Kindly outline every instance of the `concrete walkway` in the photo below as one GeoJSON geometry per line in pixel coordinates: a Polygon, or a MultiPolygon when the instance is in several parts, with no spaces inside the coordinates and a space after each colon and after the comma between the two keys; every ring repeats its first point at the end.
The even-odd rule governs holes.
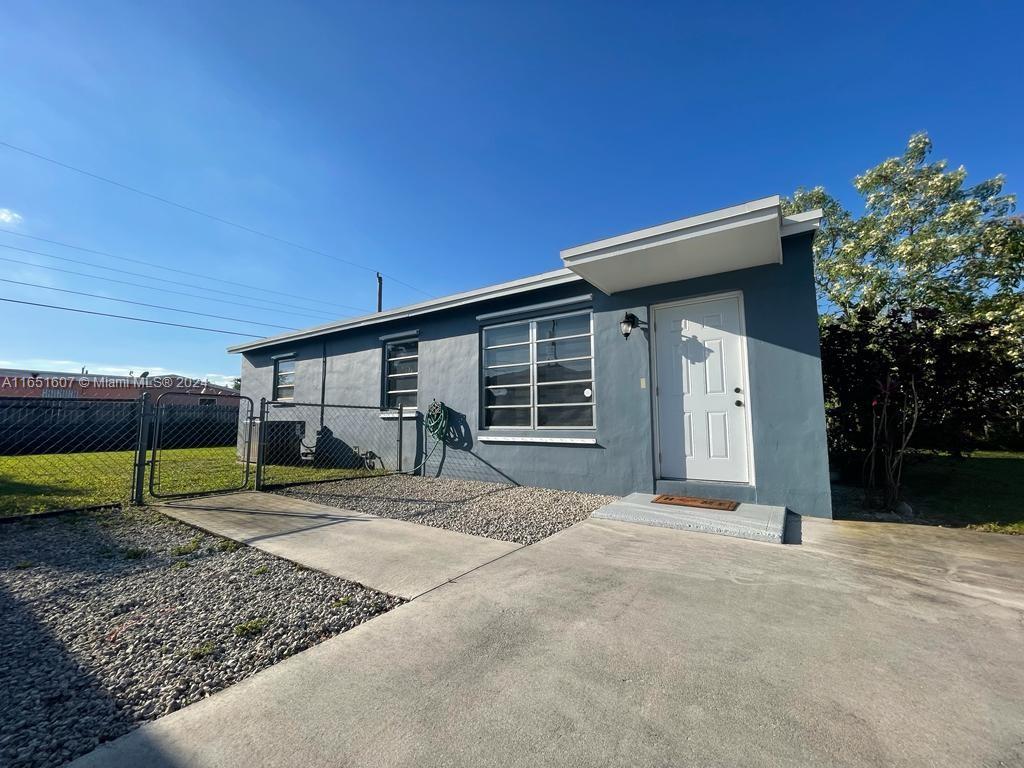
{"type": "Polygon", "coordinates": [[[1024,537],[873,523],[803,522],[803,546],[782,546],[603,520],[590,520],[529,546],[191,706],[156,721],[74,763],[77,768],[305,766],[723,766],[1007,766],[1024,764],[1024,537]]]}
{"type": "Polygon", "coordinates": [[[170,502],[159,505],[161,511],[184,522],[210,532],[233,539],[312,568],[391,594],[411,599],[477,567],[518,549],[521,545],[473,536],[403,521],[388,519],[268,493],[245,492],[170,502]]]}

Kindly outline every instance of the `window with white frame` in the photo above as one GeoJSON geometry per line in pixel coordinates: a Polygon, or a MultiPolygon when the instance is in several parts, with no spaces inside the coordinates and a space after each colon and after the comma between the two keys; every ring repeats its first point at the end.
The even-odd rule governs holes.
{"type": "Polygon", "coordinates": [[[418,374],[418,339],[414,338],[387,341],[384,346],[385,373],[384,390],[384,405],[386,409],[415,408],[417,404],[418,374]]]}
{"type": "Polygon", "coordinates": [[[296,362],[294,357],[288,357],[286,358],[279,358],[274,361],[274,373],[272,399],[275,401],[287,401],[293,399],[294,391],[294,386],[295,368],[296,362]]]}
{"type": "Polygon", "coordinates": [[[593,343],[591,312],[587,311],[490,326],[483,329],[483,419],[485,427],[552,429],[590,428],[594,426],[593,343]]]}

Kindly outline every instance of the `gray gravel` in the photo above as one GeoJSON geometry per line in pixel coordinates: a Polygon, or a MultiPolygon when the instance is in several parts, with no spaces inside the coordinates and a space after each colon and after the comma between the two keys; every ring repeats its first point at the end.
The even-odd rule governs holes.
{"type": "Polygon", "coordinates": [[[523,544],[531,544],[588,517],[592,511],[619,497],[486,482],[401,475],[393,475],[292,487],[278,492],[318,503],[422,524],[463,533],[523,544]]]}
{"type": "Polygon", "coordinates": [[[201,699],[268,666],[400,604],[402,600],[194,530],[150,511],[81,513],[0,526],[0,766],[58,766],[145,722],[201,699]]]}

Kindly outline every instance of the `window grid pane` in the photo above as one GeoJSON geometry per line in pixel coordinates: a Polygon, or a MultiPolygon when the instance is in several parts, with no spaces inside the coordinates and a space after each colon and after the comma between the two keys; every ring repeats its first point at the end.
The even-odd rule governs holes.
{"type": "Polygon", "coordinates": [[[592,328],[592,312],[537,319],[527,322],[482,329],[483,419],[485,427],[552,429],[592,428],[594,424],[594,406],[592,328]]]}
{"type": "Polygon", "coordinates": [[[386,342],[384,349],[385,364],[384,385],[384,406],[389,409],[415,408],[417,404],[418,376],[418,339],[401,339],[401,340],[386,342]]]}

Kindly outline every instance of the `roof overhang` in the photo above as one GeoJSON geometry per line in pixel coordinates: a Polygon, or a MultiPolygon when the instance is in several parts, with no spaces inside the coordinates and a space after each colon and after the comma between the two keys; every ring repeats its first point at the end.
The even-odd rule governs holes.
{"type": "Polygon", "coordinates": [[[578,282],[580,278],[571,271],[563,268],[541,274],[438,298],[419,303],[377,313],[329,323],[297,331],[277,335],[228,347],[228,352],[239,353],[265,348],[284,343],[299,341],[337,332],[373,326],[391,321],[413,318],[426,314],[570,283],[578,282]]]}
{"type": "Polygon", "coordinates": [[[821,210],[783,217],[780,196],[773,196],[563,250],[560,255],[565,266],[607,294],[764,265],[782,263],[782,237],[816,229],[821,219],[821,210]]]}

